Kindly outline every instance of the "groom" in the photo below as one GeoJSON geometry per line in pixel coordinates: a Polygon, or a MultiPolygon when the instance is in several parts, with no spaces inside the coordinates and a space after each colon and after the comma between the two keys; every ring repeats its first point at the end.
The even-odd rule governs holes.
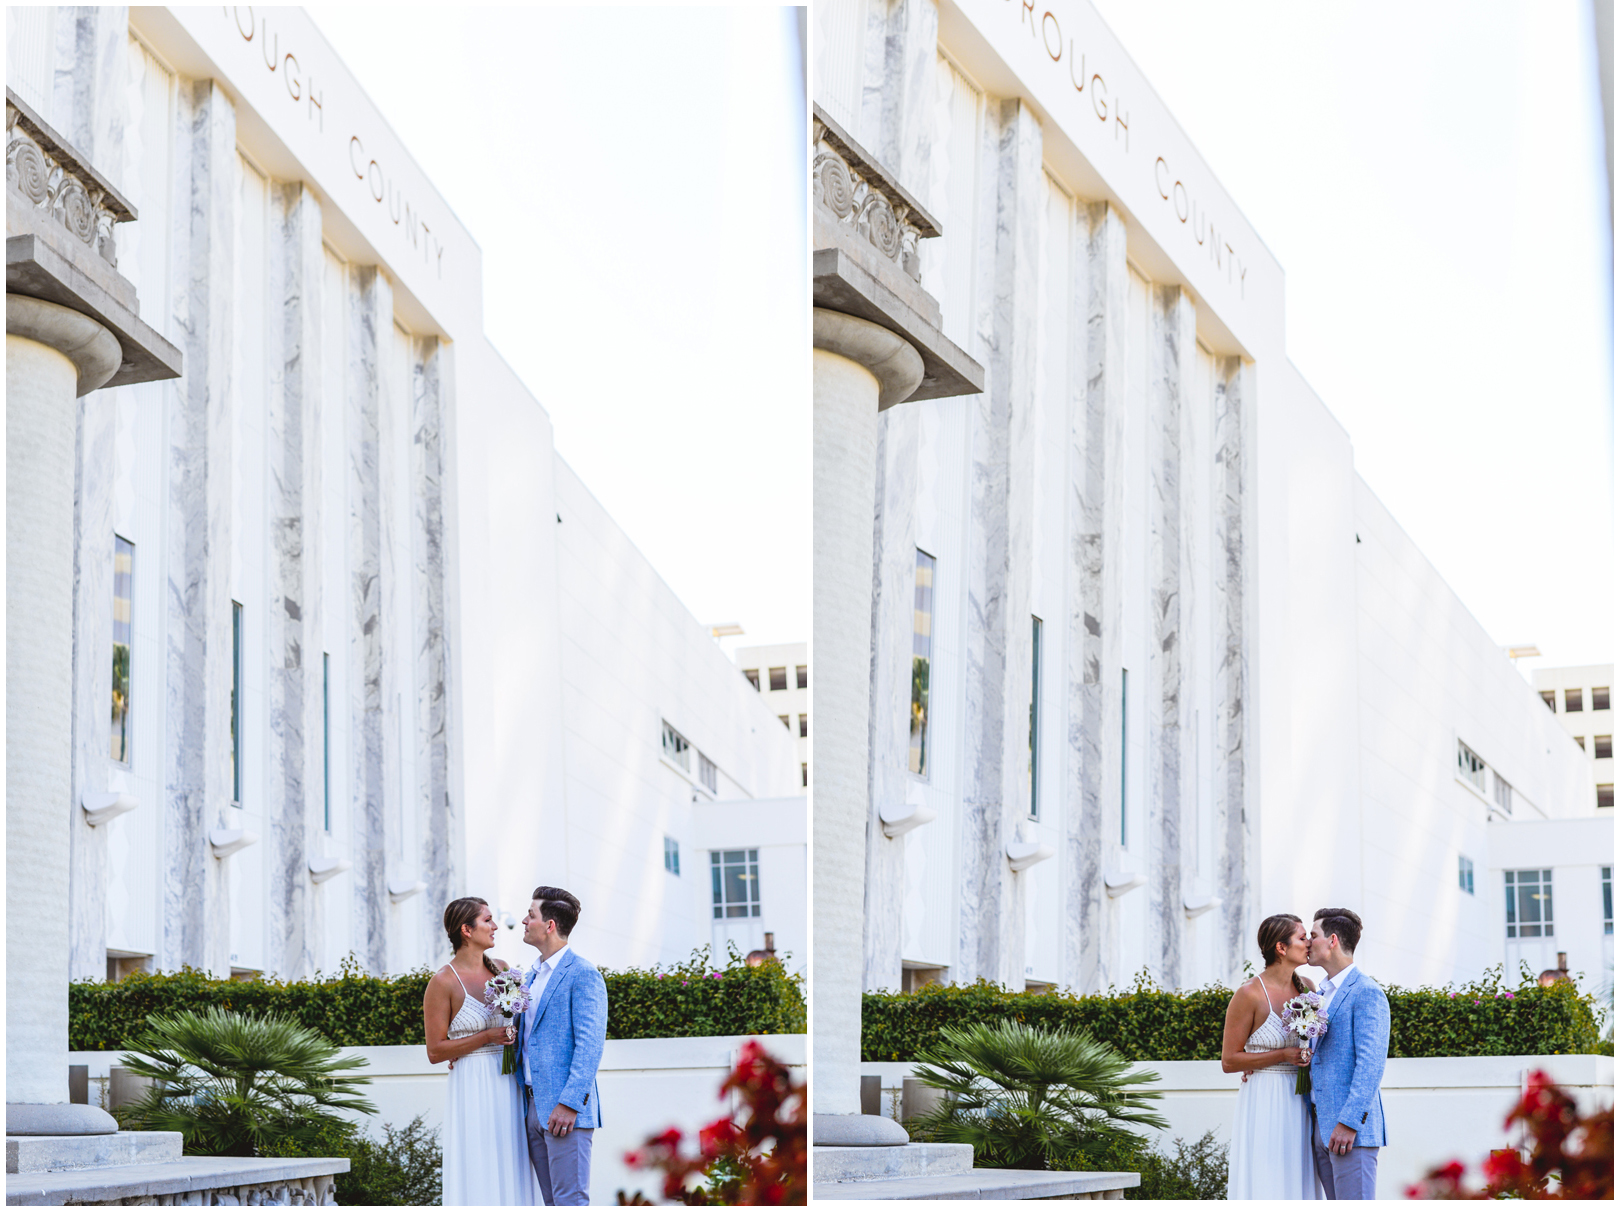
{"type": "Polygon", "coordinates": [[[1329,973],[1321,989],[1328,1018],[1328,1031],[1317,1041],[1311,1066],[1312,1146],[1317,1175],[1328,1199],[1372,1200],[1375,1196],[1378,1151],[1385,1143],[1385,1124],[1379,1088],[1385,1068],[1390,1030],[1389,1002],[1378,984],[1354,967],[1354,952],[1363,926],[1356,913],[1340,907],[1317,910],[1310,938],[1309,964],[1329,973]]]}
{"type": "Polygon", "coordinates": [[[580,914],[580,901],[564,888],[537,887],[524,924],[524,941],[538,950],[541,959],[524,979],[531,999],[521,1021],[521,1062],[529,1153],[546,1206],[586,1206],[589,1201],[592,1135],[601,1122],[596,1076],[603,1054],[607,1020],[607,996],[603,977],[593,965],[570,949],[568,940],[580,914]]]}

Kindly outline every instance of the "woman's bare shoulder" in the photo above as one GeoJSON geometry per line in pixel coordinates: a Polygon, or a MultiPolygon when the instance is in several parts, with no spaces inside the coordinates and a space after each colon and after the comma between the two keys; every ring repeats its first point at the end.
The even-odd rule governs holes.
{"type": "Polygon", "coordinates": [[[501,972],[509,970],[509,964],[505,961],[501,959],[494,959],[493,961],[501,972]]]}
{"type": "Polygon", "coordinates": [[[1299,977],[1306,986],[1306,992],[1315,992],[1318,988],[1311,978],[1303,976],[1299,977]]]}

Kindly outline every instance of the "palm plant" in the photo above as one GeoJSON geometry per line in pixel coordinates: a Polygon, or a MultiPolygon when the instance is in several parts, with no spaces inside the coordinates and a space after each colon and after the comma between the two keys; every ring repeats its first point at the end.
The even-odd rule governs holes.
{"type": "Polygon", "coordinates": [[[1165,1119],[1147,1102],[1161,1097],[1161,1092],[1143,1087],[1159,1080],[1153,1071],[1137,1070],[1113,1048],[1082,1030],[1038,1029],[1011,1021],[942,1028],[938,1043],[925,1055],[913,1074],[921,1083],[945,1093],[939,1105],[909,1123],[917,1139],[972,1144],[977,1166],[1032,1169],[1089,1167],[1089,1158],[1141,1148],[1144,1141],[1132,1127],[1165,1128],[1165,1119]]]}
{"type": "Polygon", "coordinates": [[[128,1129],[180,1131],[187,1154],[251,1157],[262,1147],[288,1142],[310,1142],[336,1128],[351,1132],[354,1124],[336,1111],[377,1112],[356,1088],[370,1080],[350,1073],[366,1064],[361,1056],[342,1056],[338,1047],[292,1020],[238,1014],[215,1006],[202,1012],[184,1012],[149,1019],[147,1033],[121,1061],[123,1067],[152,1081],[143,1098],[118,1110],[119,1122],[128,1129]]]}

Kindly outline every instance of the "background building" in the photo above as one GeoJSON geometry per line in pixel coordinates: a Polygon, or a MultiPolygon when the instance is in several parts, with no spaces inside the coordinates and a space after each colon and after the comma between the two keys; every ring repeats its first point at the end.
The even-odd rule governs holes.
{"type": "MultiPolygon", "coordinates": [[[[1356,473],[1350,439],[1284,353],[1284,274],[1089,3],[883,5],[836,0],[815,9],[815,306],[881,326],[919,352],[925,382],[878,416],[872,510],[874,614],[861,931],[865,987],[897,989],[929,977],[1100,990],[1144,970],[1171,987],[1240,979],[1262,916],[1345,903],[1364,916],[1363,964],[1386,983],[1445,983],[1517,954],[1536,968],[1548,952],[1520,946],[1522,915],[1506,923],[1507,885],[1561,857],[1592,869],[1614,863],[1614,826],[1597,813],[1590,768],[1497,647],[1356,473]],[[985,369],[980,386],[932,388],[948,369],[968,377],[970,361],[985,369]]],[[[1593,924],[1572,964],[1602,961],[1593,924]]],[[[852,941],[819,920],[820,950],[852,941]]],[[[1596,899],[1578,886],[1573,909],[1596,917],[1596,899]]],[[[821,681],[831,681],[824,638],[815,633],[821,681]]],[[[817,875],[831,866],[820,832],[817,875]]]]}
{"type": "Polygon", "coordinates": [[[734,660],[748,681],[796,738],[797,755],[801,766],[801,788],[808,789],[812,759],[810,655],[807,641],[782,645],[742,647],[734,650],[734,660]]]}
{"type": "Polygon", "coordinates": [[[1614,712],[1611,708],[1610,691],[1614,683],[1614,664],[1536,670],[1532,680],[1542,699],[1557,714],[1559,722],[1592,762],[1599,808],[1614,808],[1614,712]]]}
{"type": "MultiPolygon", "coordinates": [[[[42,8],[8,12],[8,86],[127,198],[139,219],[118,226],[117,267],[138,288],[142,318],[184,352],[184,377],[100,391],[84,405],[77,443],[72,678],[71,975],[80,977],[192,965],[219,974],[332,972],[349,951],[372,972],[397,972],[446,957],[440,911],[455,895],[484,895],[512,926],[538,883],[566,884],[585,902],[578,947],[613,967],[683,958],[746,913],[742,947],[764,923],[782,949],[805,952],[806,821],[796,744],[558,455],[546,411],[487,342],[481,327],[481,252],[302,11],[42,8]],[[714,907],[709,859],[736,851],[753,869],[714,907]]],[[[500,950],[528,961],[512,928],[500,950]]]]}

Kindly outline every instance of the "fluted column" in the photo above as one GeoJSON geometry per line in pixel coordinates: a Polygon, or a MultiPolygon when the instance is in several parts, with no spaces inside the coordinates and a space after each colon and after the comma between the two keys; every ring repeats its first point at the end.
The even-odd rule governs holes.
{"type": "Polygon", "coordinates": [[[884,327],[846,314],[814,309],[814,649],[815,653],[814,930],[817,950],[843,952],[841,957],[815,959],[812,987],[814,1019],[813,1063],[814,1141],[818,1144],[901,1144],[907,1134],[893,1121],[859,1113],[861,1019],[864,877],[869,818],[869,710],[874,501],[877,409],[910,397],[923,378],[922,358],[910,344],[884,327]]]}
{"type": "Polygon", "coordinates": [[[70,972],[68,888],[71,800],[74,470],[78,397],[102,386],[123,360],[117,339],[93,319],[53,303],[7,294],[7,765],[7,1132],[13,1134],[106,1133],[117,1130],[112,1118],[97,1108],[67,1104],[67,984],[70,972]]]}

